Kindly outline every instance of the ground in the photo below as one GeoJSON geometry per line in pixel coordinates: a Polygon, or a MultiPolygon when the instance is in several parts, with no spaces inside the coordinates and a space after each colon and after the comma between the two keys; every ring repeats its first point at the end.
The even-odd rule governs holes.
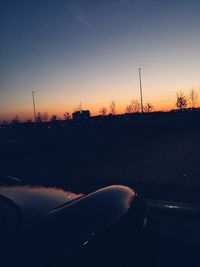
{"type": "Polygon", "coordinates": [[[89,192],[100,187],[110,184],[123,184],[128,185],[136,189],[139,193],[148,197],[198,202],[200,201],[199,191],[200,187],[200,128],[197,121],[186,118],[183,120],[177,118],[172,120],[158,120],[146,119],[140,122],[127,121],[119,122],[100,123],[89,125],[70,125],[65,128],[43,129],[0,129],[0,145],[1,157],[0,174],[6,174],[22,178],[26,183],[48,185],[62,187],[77,192],[89,192]]]}

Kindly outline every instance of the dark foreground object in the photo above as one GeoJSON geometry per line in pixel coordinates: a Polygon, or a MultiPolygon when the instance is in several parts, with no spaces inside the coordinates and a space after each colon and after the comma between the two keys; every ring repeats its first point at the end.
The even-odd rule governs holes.
{"type": "Polygon", "coordinates": [[[1,266],[32,266],[36,267],[55,266],[139,266],[199,266],[200,262],[198,256],[200,245],[200,232],[199,228],[200,218],[200,206],[196,204],[177,203],[139,198],[133,190],[124,186],[113,186],[107,187],[85,196],[66,192],[60,189],[20,185],[20,181],[15,181],[10,184],[0,186],[0,208],[1,218],[0,231],[1,235],[0,248],[0,256],[1,266]]]}

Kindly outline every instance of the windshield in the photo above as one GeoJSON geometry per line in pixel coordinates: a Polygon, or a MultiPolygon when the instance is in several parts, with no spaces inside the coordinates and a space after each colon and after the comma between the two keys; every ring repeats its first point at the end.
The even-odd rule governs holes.
{"type": "Polygon", "coordinates": [[[199,48],[200,2],[195,0],[188,1],[124,0],[87,0],[51,1],[39,0],[23,1],[1,0],[0,5],[0,40],[1,46],[0,79],[0,146],[1,156],[0,173],[21,178],[24,183],[62,187],[77,192],[87,193],[110,184],[121,184],[131,186],[148,198],[199,202],[199,161],[200,153],[199,132],[200,105],[199,98],[199,71],[200,67],[199,48]]]}

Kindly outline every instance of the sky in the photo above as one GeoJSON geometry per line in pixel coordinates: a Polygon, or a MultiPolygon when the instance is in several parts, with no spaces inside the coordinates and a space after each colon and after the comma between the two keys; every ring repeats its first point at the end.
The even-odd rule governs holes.
{"type": "Polygon", "coordinates": [[[35,90],[36,110],[42,112],[55,113],[61,116],[65,111],[72,112],[78,107],[81,100],[83,109],[90,109],[93,115],[97,114],[102,106],[108,108],[113,99],[116,103],[117,113],[122,113],[132,99],[139,99],[139,87],[138,68],[142,67],[142,78],[144,102],[149,101],[153,104],[156,110],[167,110],[175,107],[176,97],[176,92],[181,90],[186,93],[193,87],[200,92],[200,0],[81,0],[0,0],[0,120],[10,119],[16,115],[23,119],[33,118],[32,91],[35,90]]]}

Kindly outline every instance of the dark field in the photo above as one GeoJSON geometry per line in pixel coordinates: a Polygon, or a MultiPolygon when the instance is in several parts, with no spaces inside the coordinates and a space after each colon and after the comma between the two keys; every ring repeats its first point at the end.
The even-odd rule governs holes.
{"type": "Polygon", "coordinates": [[[200,202],[200,116],[192,116],[186,115],[179,118],[146,118],[136,122],[132,121],[119,121],[103,123],[98,123],[91,125],[70,125],[64,128],[40,129],[0,129],[0,147],[1,155],[0,174],[5,174],[21,178],[24,182],[32,184],[39,184],[63,187],[69,190],[77,192],[89,192],[100,187],[111,184],[120,184],[129,185],[137,189],[137,191],[146,197],[186,201],[200,202]]]}

